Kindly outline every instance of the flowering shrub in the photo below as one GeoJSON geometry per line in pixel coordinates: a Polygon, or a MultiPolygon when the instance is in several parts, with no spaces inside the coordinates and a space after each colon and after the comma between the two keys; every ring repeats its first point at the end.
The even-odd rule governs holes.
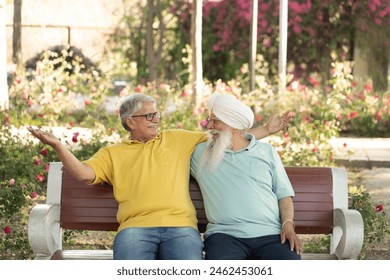
{"type": "MultiPolygon", "coordinates": [[[[288,5],[288,72],[294,75],[295,79],[309,81],[311,73],[316,72],[325,79],[329,76],[327,72],[331,64],[333,56],[342,61],[352,59],[353,53],[356,47],[366,50],[368,46],[375,46],[374,57],[388,59],[387,51],[389,42],[390,5],[388,1],[370,0],[341,0],[337,1],[331,0],[316,1],[312,0],[289,0],[288,5]]],[[[251,17],[251,1],[239,0],[205,1],[203,8],[203,46],[205,61],[205,76],[210,79],[222,78],[231,79],[237,75],[236,71],[248,58],[251,17]]],[[[270,71],[277,77],[277,71],[279,24],[279,1],[258,0],[257,38],[258,42],[257,46],[258,52],[264,55],[267,61],[271,66],[270,71]]],[[[387,84],[386,70],[386,64],[377,64],[370,70],[370,74],[376,81],[375,85],[379,88],[386,88],[387,84]]]]}
{"type": "Polygon", "coordinates": [[[56,126],[67,122],[67,126],[72,126],[78,123],[93,125],[95,122],[104,117],[104,110],[101,110],[102,97],[108,94],[113,86],[96,70],[92,68],[88,71],[84,70],[85,66],[81,63],[81,59],[70,51],[63,49],[61,57],[57,52],[49,51],[43,52],[41,60],[36,63],[36,69],[28,72],[22,68],[16,68],[12,74],[13,80],[9,91],[10,95],[10,109],[8,112],[9,116],[13,118],[14,125],[19,126],[27,123],[31,124],[56,126]],[[65,58],[74,57],[70,62],[65,58]]]}
{"type": "MultiPolygon", "coordinates": [[[[27,130],[22,128],[18,130],[14,129],[10,126],[3,126],[0,132],[0,154],[5,155],[0,162],[0,227],[2,230],[0,233],[0,259],[26,259],[33,255],[28,243],[27,232],[27,216],[29,211],[37,202],[45,199],[47,178],[48,170],[50,161],[60,161],[51,147],[42,144],[31,136],[27,135],[27,130]]],[[[91,131],[86,131],[82,129],[53,128],[52,132],[61,139],[64,145],[69,149],[81,160],[87,159],[101,147],[115,142],[119,141],[119,135],[114,132],[110,132],[98,127],[91,131]]]]}
{"type": "Polygon", "coordinates": [[[0,226],[2,230],[0,233],[0,259],[26,259],[31,255],[32,251],[29,246],[27,237],[26,224],[23,213],[29,200],[32,201],[37,197],[37,193],[34,191],[35,187],[34,182],[29,182],[23,179],[20,181],[11,177],[11,179],[2,181],[0,179],[0,226]]]}
{"type": "Polygon", "coordinates": [[[358,210],[362,214],[364,225],[364,245],[372,242],[379,241],[383,240],[390,232],[390,224],[387,216],[384,210],[383,205],[379,204],[374,204],[369,193],[368,194],[362,186],[358,188],[356,187],[350,187],[350,194],[351,208],[358,210]]]}

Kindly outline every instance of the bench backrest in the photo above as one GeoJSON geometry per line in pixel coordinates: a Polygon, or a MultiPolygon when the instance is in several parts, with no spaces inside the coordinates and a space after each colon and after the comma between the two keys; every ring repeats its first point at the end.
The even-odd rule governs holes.
{"type": "MultiPolygon", "coordinates": [[[[296,232],[302,234],[327,234],[332,233],[334,203],[333,202],[333,181],[332,168],[322,167],[286,167],[286,171],[295,191],[294,204],[295,212],[296,232]]],[[[116,218],[117,208],[117,203],[113,195],[112,186],[107,184],[95,185],[87,185],[72,178],[64,168],[62,175],[61,208],[61,226],[65,229],[90,230],[117,231],[118,225],[116,218]]],[[[204,232],[207,224],[201,193],[196,180],[191,177],[189,187],[192,200],[197,211],[198,223],[198,227],[201,232],[204,232]]]]}

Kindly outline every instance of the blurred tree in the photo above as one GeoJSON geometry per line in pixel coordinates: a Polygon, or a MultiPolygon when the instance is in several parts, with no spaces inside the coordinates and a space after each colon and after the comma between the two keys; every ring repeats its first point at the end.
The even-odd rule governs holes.
{"type": "Polygon", "coordinates": [[[12,40],[13,52],[12,56],[14,64],[19,64],[21,61],[21,57],[22,51],[21,46],[22,26],[21,28],[22,22],[22,17],[21,19],[22,11],[22,0],[14,0],[14,7],[13,28],[13,42],[12,40]]]}

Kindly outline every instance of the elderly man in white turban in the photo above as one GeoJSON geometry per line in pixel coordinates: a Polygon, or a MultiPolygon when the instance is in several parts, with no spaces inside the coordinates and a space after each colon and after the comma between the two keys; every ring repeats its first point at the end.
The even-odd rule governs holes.
{"type": "Polygon", "coordinates": [[[252,110],[234,97],[230,95],[214,94],[210,99],[208,105],[210,114],[208,128],[208,141],[197,145],[191,160],[191,173],[199,183],[202,192],[207,218],[209,222],[205,235],[204,248],[206,255],[206,259],[263,259],[272,260],[276,259],[295,260],[300,259],[301,247],[300,241],[294,230],[294,209],[292,199],[294,192],[278,154],[270,144],[257,141],[253,135],[246,132],[252,127],[254,116],[252,110]]]}

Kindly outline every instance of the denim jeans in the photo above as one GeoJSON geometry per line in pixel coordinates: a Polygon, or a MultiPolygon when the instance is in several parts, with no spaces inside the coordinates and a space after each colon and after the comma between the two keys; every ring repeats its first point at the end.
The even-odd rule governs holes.
{"type": "Polygon", "coordinates": [[[282,245],[279,234],[252,238],[237,238],[226,234],[216,233],[207,237],[204,242],[205,246],[206,260],[243,260],[247,259],[264,260],[299,260],[302,258],[295,251],[291,251],[288,240],[282,245]]]}
{"type": "Polygon", "coordinates": [[[203,242],[198,231],[191,227],[145,227],[141,228],[126,228],[120,231],[116,236],[114,242],[114,259],[119,260],[198,260],[202,259],[203,242]]]}

